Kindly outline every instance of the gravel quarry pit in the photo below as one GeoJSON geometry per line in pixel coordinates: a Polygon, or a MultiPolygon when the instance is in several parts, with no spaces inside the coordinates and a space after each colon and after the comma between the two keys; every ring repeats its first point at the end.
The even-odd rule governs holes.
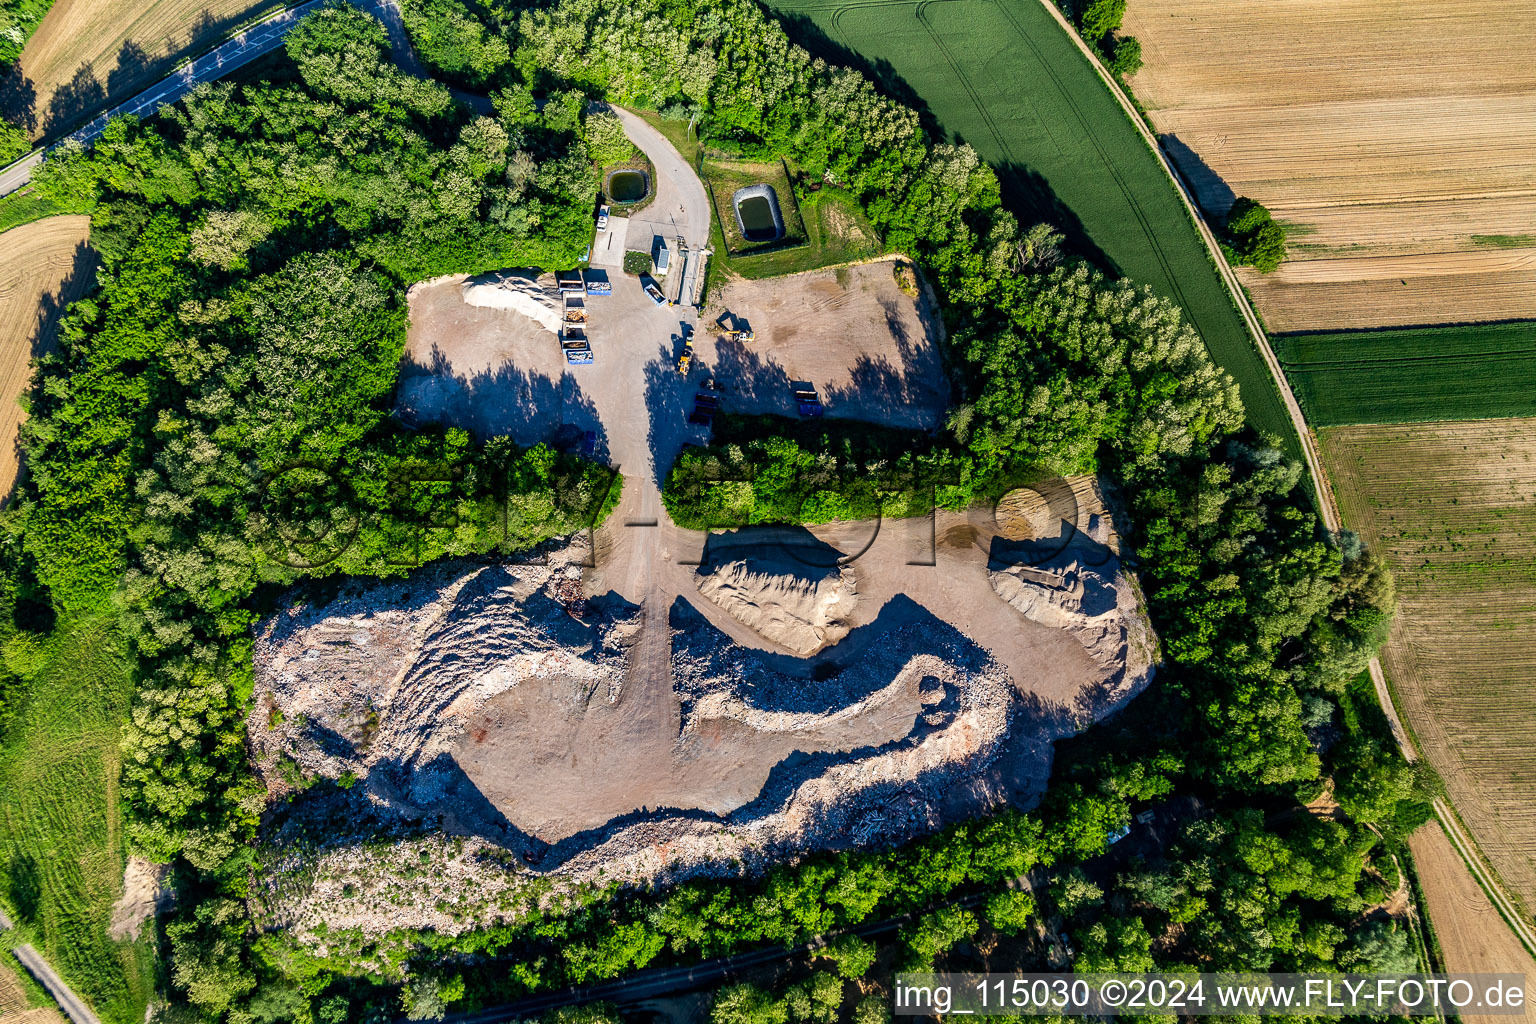
{"type": "Polygon", "coordinates": [[[1117,535],[1096,483],[1084,478],[989,509],[916,520],[694,534],[664,522],[637,524],[623,506],[591,540],[579,538],[526,564],[434,563],[401,581],[355,582],[338,592],[294,600],[257,627],[251,737],[254,763],[272,801],[265,832],[271,861],[254,901],[263,919],[283,922],[304,943],[323,947],[327,929],[377,935],[402,927],[456,932],[515,919],[578,883],[649,882],[750,871],[809,850],[904,840],[1005,802],[1029,806],[1047,781],[1051,742],[1120,707],[1150,681],[1158,656],[1133,579],[1119,567],[1117,535]]]}

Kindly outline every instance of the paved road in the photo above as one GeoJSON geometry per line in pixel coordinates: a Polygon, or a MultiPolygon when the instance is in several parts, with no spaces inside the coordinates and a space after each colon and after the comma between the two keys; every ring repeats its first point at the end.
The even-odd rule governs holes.
{"type": "Polygon", "coordinates": [[[621,120],[626,134],[650,159],[656,171],[655,200],[629,218],[627,248],[649,251],[653,235],[665,238],[671,247],[675,238],[682,237],[690,248],[703,248],[709,244],[710,205],[703,185],[694,169],[662,134],[643,118],[625,108],[613,107],[613,111],[621,120]]]}
{"type": "MultiPolygon", "coordinates": [[[[100,136],[111,118],[122,115],[144,116],[183,98],[199,84],[215,81],[278,48],[286,34],[306,15],[319,8],[327,0],[310,0],[298,6],[272,15],[167,76],[159,82],[70,134],[67,138],[88,145],[100,136]]],[[[402,69],[419,78],[426,74],[410,47],[398,6],[393,0],[351,0],[354,4],[379,19],[385,26],[394,58],[402,69]]],[[[35,152],[0,171],[0,197],[17,190],[29,182],[31,174],[47,150],[35,152]]],[[[493,111],[490,99],[451,89],[453,96],[483,115],[493,111]]]]}
{"type": "Polygon", "coordinates": [[[86,1004],[72,991],[34,948],[29,945],[15,947],[14,954],[31,975],[45,988],[69,1017],[74,1024],[100,1024],[99,1020],[86,1004]]]}

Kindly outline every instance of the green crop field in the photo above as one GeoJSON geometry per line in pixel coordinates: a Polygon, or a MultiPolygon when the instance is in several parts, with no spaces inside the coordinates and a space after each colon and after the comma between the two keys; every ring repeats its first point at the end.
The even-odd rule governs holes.
{"type": "Polygon", "coordinates": [[[1536,322],[1509,323],[1282,336],[1274,339],[1275,348],[1310,423],[1315,426],[1457,420],[1536,415],[1536,322]]]}
{"type": "Polygon", "coordinates": [[[130,658],[109,610],[104,616],[63,625],[40,646],[25,652],[6,650],[7,662],[27,660],[31,677],[28,696],[0,746],[0,895],[19,929],[8,941],[33,943],[106,1022],[140,1022],[153,989],[153,952],[147,937],[138,942],[115,942],[106,935],[114,903],[120,894],[125,854],[117,787],[121,730],[133,688],[130,658]]]}
{"type": "Polygon", "coordinates": [[[859,64],[897,98],[915,105],[943,133],[973,145],[1000,173],[1007,201],[1025,224],[1046,219],[1063,230],[1076,250],[1180,303],[1216,359],[1239,383],[1251,423],[1282,438],[1295,451],[1296,440],[1279,394],[1171,181],[1096,71],[1037,0],[768,0],[794,40],[834,62],[859,64]]]}

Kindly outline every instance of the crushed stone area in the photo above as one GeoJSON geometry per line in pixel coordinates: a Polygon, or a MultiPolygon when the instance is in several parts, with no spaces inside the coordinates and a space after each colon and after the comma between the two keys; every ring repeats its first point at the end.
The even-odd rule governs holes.
{"type": "Polygon", "coordinates": [[[273,791],[295,788],[294,776],[330,779],[365,776],[381,798],[404,810],[441,800],[448,790],[442,775],[458,775],[457,768],[439,761],[462,732],[462,721],[493,697],[532,679],[554,681],[582,699],[615,700],[623,681],[627,646],[639,627],[633,616],[614,614],[588,625],[572,617],[561,600],[580,594],[580,568],[561,560],[529,566],[436,564],[403,581],[362,585],[321,606],[298,604],[264,621],[256,636],[257,689],[248,731],[254,756],[273,791]]]}
{"type": "Polygon", "coordinates": [[[255,765],[271,799],[263,845],[270,862],[252,899],[259,913],[317,949],[341,928],[372,936],[404,928],[455,933],[515,919],[585,885],[661,883],[754,870],[813,849],[899,842],[1005,802],[1030,805],[1048,778],[1051,742],[1120,707],[1149,682],[1159,656],[1133,578],[1120,569],[1116,531],[1097,486],[1087,477],[1050,490],[1012,495],[998,509],[887,524],[871,542],[867,523],[805,529],[755,528],[704,537],[669,527],[626,528],[636,510],[626,503],[595,537],[595,567],[584,538],[529,565],[440,562],[399,581],[363,583],[309,602],[302,595],[257,628],[255,698],[249,726],[255,765]]]}
{"type": "Polygon", "coordinates": [[[465,279],[460,287],[462,298],[467,305],[479,307],[510,310],[528,318],[548,332],[557,335],[560,328],[560,310],[554,299],[555,292],[553,275],[535,272],[501,271],[465,279]]]}
{"type": "Polygon", "coordinates": [[[944,335],[943,321],[924,287],[915,296],[902,290],[894,258],[869,263],[760,280],[732,279],[710,300],[695,348],[702,371],[726,384],[722,407],[734,413],[797,415],[791,381],[807,381],[815,386],[829,416],[924,429],[937,427],[950,399],[940,351],[944,335]],[[750,343],[736,339],[726,328],[749,326],[756,338],[750,343]]]}

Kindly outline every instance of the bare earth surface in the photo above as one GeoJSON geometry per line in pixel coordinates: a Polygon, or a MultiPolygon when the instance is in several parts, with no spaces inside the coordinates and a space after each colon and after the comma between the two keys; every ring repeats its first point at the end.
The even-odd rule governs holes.
{"type": "MultiPolygon", "coordinates": [[[[398,402],[401,414],[412,422],[444,422],[466,427],[482,437],[509,433],[523,443],[554,438],[562,426],[601,430],[611,444],[621,435],[643,442],[653,430],[670,438],[703,440],[703,433],[685,423],[697,387],[708,377],[724,385],[722,408],[727,412],[796,414],[790,381],[815,383],[829,416],[924,428],[936,426],[949,399],[939,351],[943,327],[928,302],[901,293],[889,261],[760,281],[733,281],[705,314],[712,320],[727,310],[749,323],[757,336],[752,344],[731,340],[712,322],[701,323],[693,335],[694,365],[686,381],[674,372],[684,330],[698,322],[690,309],[652,304],[633,277],[613,271],[613,296],[587,298],[594,365],[567,367],[554,336],[534,318],[516,310],[469,304],[483,279],[447,278],[418,284],[410,292],[411,324],[398,402]],[[644,381],[645,394],[635,394],[636,374],[644,381]]],[[[547,303],[556,304],[552,274],[540,278],[547,303]]]]}
{"type": "Polygon", "coordinates": [[[1450,800],[1512,895],[1529,907],[1536,905],[1536,753],[1530,742],[1536,714],[1536,592],[1536,419],[1328,428],[1318,434],[1344,520],[1387,556],[1396,574],[1399,610],[1381,659],[1402,716],[1424,754],[1445,780],[1450,800]]]}
{"type": "MultiPolygon", "coordinates": [[[[308,933],[318,923],[373,932],[405,925],[452,930],[517,916],[523,906],[485,896],[519,891],[519,877],[551,872],[567,882],[731,872],[818,847],[906,838],[1003,802],[1031,803],[1049,775],[1049,743],[1122,705],[1149,681],[1157,652],[1133,583],[1119,570],[1116,536],[1093,481],[1084,479],[1051,503],[1032,541],[985,511],[920,520],[696,534],[618,513],[597,533],[594,568],[581,544],[533,566],[438,564],[399,582],[357,587],[324,606],[296,605],[258,630],[256,700],[249,728],[261,773],[274,795],[288,790],[294,777],[360,781],[288,819],[337,815],[340,799],[352,830],[317,859],[303,853],[271,877],[262,912],[308,933]],[[800,656],[700,592],[718,570],[745,561],[787,594],[828,568],[855,575],[858,597],[845,616],[847,633],[812,656],[800,656]],[[437,838],[409,840],[433,870],[391,882],[390,910],[362,880],[382,876],[377,851],[359,843],[367,834],[430,821],[475,844],[447,859],[437,838]],[[444,892],[454,892],[455,918],[438,909],[444,892]]],[[[775,587],[758,585],[757,604],[772,603],[775,587]]]]}
{"type": "Polygon", "coordinates": [[[85,293],[94,280],[95,259],[86,246],[91,219],[85,216],[61,216],[34,222],[0,234],[0,501],[9,497],[18,473],[17,433],[26,416],[17,403],[31,379],[31,360],[51,348],[55,342],[59,318],[65,306],[85,293]]]}
{"type": "Polygon", "coordinates": [[[712,373],[731,388],[725,407],[736,412],[796,414],[789,381],[814,382],[829,415],[918,428],[935,428],[949,400],[939,349],[944,333],[940,317],[924,298],[907,297],[897,285],[890,260],[834,269],[763,280],[734,279],[712,298],[706,319],[728,312],[750,323],[757,337],[750,345],[731,341],[706,325],[696,352],[712,373]]]}
{"type": "Polygon", "coordinates": [[[1429,5],[1402,0],[1293,0],[1262,4],[1217,0],[1192,6],[1169,0],[1146,0],[1128,6],[1124,28],[1143,42],[1145,65],[1132,84],[1206,208],[1222,214],[1234,195],[1251,195],[1292,226],[1293,260],[1275,275],[1243,275],[1271,329],[1276,331],[1536,317],[1536,67],[1525,42],[1536,28],[1536,8],[1523,0],[1450,0],[1429,5]]]}
{"type": "Polygon", "coordinates": [[[67,126],[82,114],[92,115],[131,96],[166,74],[183,55],[194,54],[219,40],[236,25],[284,6],[272,0],[83,0],[56,0],[27,44],[4,89],[3,112],[19,123],[30,125],[35,139],[67,126]]]}
{"type": "Polygon", "coordinates": [[[1514,1016],[1467,1014],[1460,1015],[1467,1024],[1511,1024],[1522,1021],[1536,1022],[1536,963],[1520,944],[1493,907],[1437,823],[1432,821],[1412,835],[1409,844],[1425,896],[1426,909],[1444,954],[1446,971],[1457,973],[1524,973],[1526,978],[1526,1013],[1514,1016]]]}

